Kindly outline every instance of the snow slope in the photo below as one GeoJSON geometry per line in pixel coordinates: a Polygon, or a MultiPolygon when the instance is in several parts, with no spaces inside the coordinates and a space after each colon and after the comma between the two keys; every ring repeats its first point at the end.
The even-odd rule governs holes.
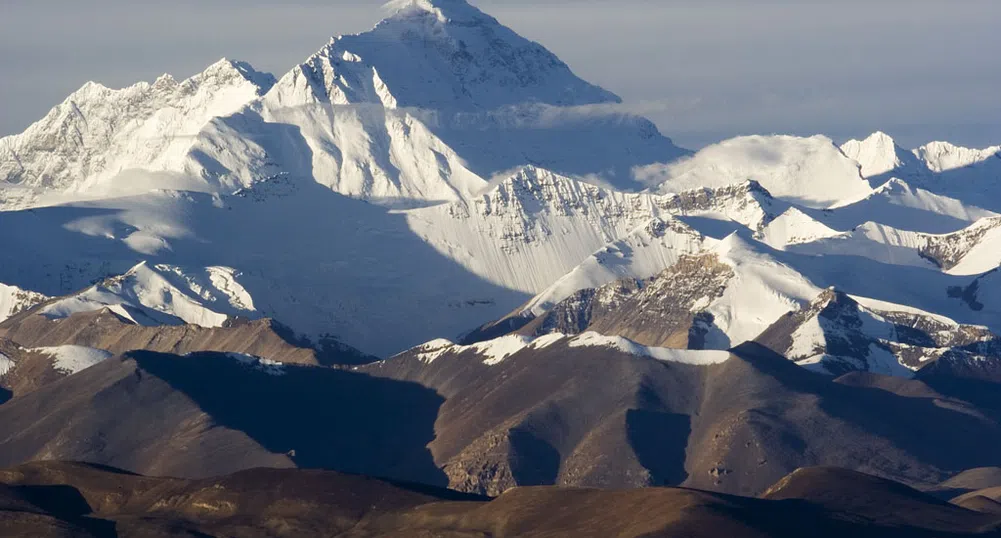
{"type": "Polygon", "coordinates": [[[586,332],[580,335],[570,336],[556,333],[533,338],[520,335],[508,335],[467,346],[458,345],[446,340],[431,341],[400,354],[410,354],[429,364],[443,356],[471,353],[480,357],[485,365],[493,366],[524,350],[541,349],[557,343],[565,344],[568,348],[604,348],[639,357],[650,358],[666,362],[705,366],[724,362],[731,356],[727,351],[670,349],[640,345],[625,338],[614,336],[610,337],[593,332],[586,332]]]}
{"type": "Polygon", "coordinates": [[[846,231],[866,222],[873,221],[899,229],[932,233],[947,233],[957,231],[982,218],[997,216],[996,213],[959,200],[914,187],[900,179],[892,179],[875,188],[863,199],[836,204],[828,211],[814,217],[835,229],[846,231]]]}
{"type": "MultiPolygon", "coordinates": [[[[90,82],[24,133],[0,140],[0,182],[53,189],[64,194],[63,201],[140,192],[154,188],[199,190],[227,193],[282,174],[311,179],[339,193],[394,207],[412,207],[466,199],[481,190],[492,177],[531,163],[596,183],[639,188],[630,171],[635,167],[684,155],[646,119],[616,112],[617,96],[575,77],[568,66],[540,45],[521,37],[462,0],[435,0],[403,5],[368,33],[338,37],[276,81],[241,62],[222,61],[180,84],[168,76],[121,90],[111,90],[90,82]]],[[[24,193],[11,192],[21,206],[47,203],[24,193]]]]}
{"type": "Polygon", "coordinates": [[[800,311],[789,314],[766,331],[759,340],[796,362],[812,370],[835,375],[857,370],[908,378],[920,369],[944,357],[951,361],[962,361],[973,364],[997,358],[998,336],[982,327],[960,325],[953,320],[908,307],[859,297],[852,297],[830,288],[800,311]]]}
{"type": "Polygon", "coordinates": [[[232,317],[259,318],[249,293],[236,281],[241,275],[230,267],[209,267],[194,271],[166,265],[151,266],[144,261],[119,277],[114,277],[78,293],[47,304],[40,310],[41,314],[51,319],[62,319],[76,313],[94,311],[107,308],[121,317],[136,324],[148,326],[190,324],[206,327],[220,327],[232,317]]]}
{"type": "Polygon", "coordinates": [[[592,332],[586,332],[569,341],[568,346],[572,348],[577,347],[589,347],[610,348],[632,355],[651,358],[662,361],[704,366],[706,365],[719,364],[728,360],[730,354],[724,350],[684,350],[645,346],[641,346],[627,339],[615,336],[611,337],[592,332]]]}
{"type": "Polygon", "coordinates": [[[640,227],[624,238],[608,244],[548,287],[519,309],[519,314],[529,314],[539,316],[579,290],[600,287],[610,282],[629,277],[642,279],[651,277],[674,264],[683,255],[696,253],[702,249],[706,238],[674,218],[667,221],[655,219],[640,227]]]}
{"type": "Polygon", "coordinates": [[[1001,159],[1001,145],[982,149],[974,149],[957,146],[948,142],[939,141],[929,143],[914,150],[914,154],[924,162],[929,170],[938,173],[946,172],[951,170],[975,168],[979,166],[999,166],[996,160],[1001,159]]]}
{"type": "Polygon", "coordinates": [[[678,192],[702,186],[718,187],[750,180],[756,181],[778,198],[816,208],[825,208],[838,203],[862,198],[870,194],[870,185],[861,177],[857,163],[845,156],[828,138],[821,136],[802,138],[787,136],[750,136],[732,139],[704,148],[693,156],[675,163],[646,168],[639,173],[658,178],[658,192],[678,192]]]}
{"type": "Polygon", "coordinates": [[[21,289],[15,286],[11,286],[0,283],[0,322],[37,304],[44,302],[49,299],[45,295],[21,289]]]}
{"type": "Polygon", "coordinates": [[[891,173],[901,169],[915,171],[920,168],[919,160],[913,153],[901,148],[888,134],[881,132],[877,132],[862,140],[850,140],[841,146],[841,150],[845,155],[859,163],[862,176],[867,178],[880,176],[891,173]]]}
{"type": "MultiPolygon", "coordinates": [[[[0,281],[59,297],[91,286],[93,282],[124,273],[145,260],[149,269],[162,265],[176,267],[219,300],[206,301],[183,281],[167,278],[172,287],[156,285],[150,302],[124,289],[125,302],[155,317],[165,305],[169,316],[190,317],[212,325],[228,315],[274,318],[318,344],[329,336],[372,353],[388,355],[435,336],[453,336],[468,329],[471,323],[498,318],[526,300],[529,295],[493,284],[438,252],[412,231],[405,216],[365,202],[343,197],[313,182],[284,182],[275,180],[231,196],[163,191],[130,197],[0,213],[0,226],[11,232],[0,238],[0,281]],[[241,307],[236,301],[244,292],[227,293],[213,286],[205,267],[231,267],[241,275],[235,280],[251,299],[241,307]],[[129,239],[139,236],[161,239],[162,248],[151,251],[129,239]],[[160,296],[176,296],[186,305],[191,298],[191,316],[176,310],[173,302],[161,301],[160,296]]],[[[594,251],[603,241],[592,238],[580,258],[594,251]]],[[[122,302],[118,292],[110,299],[99,297],[93,304],[122,302]]],[[[565,260],[568,268],[581,260],[565,260]]]]}
{"type": "Polygon", "coordinates": [[[53,361],[53,368],[68,375],[74,374],[110,358],[112,354],[106,351],[87,347],[67,345],[66,346],[46,347],[28,349],[27,351],[51,356],[53,361]]]}
{"type": "Polygon", "coordinates": [[[780,249],[793,245],[813,242],[817,240],[836,236],[840,233],[795,207],[791,207],[767,225],[762,231],[761,237],[765,243],[780,249]]]}
{"type": "Polygon", "coordinates": [[[158,172],[174,172],[185,176],[161,176],[159,183],[166,187],[175,182],[190,188],[218,188],[192,150],[198,133],[215,118],[233,113],[266,92],[274,82],[273,77],[253,70],[248,64],[223,59],[201,73],[181,82],[165,74],[151,84],[143,82],[120,90],[113,90],[90,81],[21,134],[0,139],[0,180],[21,185],[71,191],[78,197],[92,197],[100,193],[120,194],[146,190],[151,187],[128,173],[134,169],[158,172]]]}
{"type": "Polygon", "coordinates": [[[861,163],[864,176],[878,182],[897,177],[925,190],[961,200],[968,205],[981,206],[994,211],[1001,211],[1001,185],[1001,146],[978,149],[967,148],[941,141],[931,142],[920,147],[909,151],[900,148],[888,135],[877,133],[862,141],[852,140],[843,145],[842,149],[847,155],[861,163]]]}
{"type": "Polygon", "coordinates": [[[675,346],[687,347],[694,342],[698,349],[726,350],[758,335],[778,318],[807,304],[819,293],[819,289],[793,268],[777,260],[746,232],[732,234],[721,241],[708,241],[701,252],[682,256],[657,274],[645,279],[628,278],[567,296],[561,302],[545,301],[553,295],[541,295],[529,302],[518,315],[542,319],[542,324],[534,323],[534,333],[596,331],[612,336],[630,336],[649,343],[671,342],[675,346]],[[556,319],[542,315],[552,312],[556,319]]]}
{"type": "Polygon", "coordinates": [[[1001,263],[1001,217],[984,218],[959,231],[947,234],[932,234],[902,230],[872,222],[865,223],[850,232],[832,234],[785,247],[789,251],[816,255],[839,254],[864,257],[893,265],[906,265],[929,268],[938,268],[952,275],[978,275],[997,268],[1001,263]]]}
{"type": "Polygon", "coordinates": [[[405,212],[411,229],[443,255],[496,284],[536,296],[523,310],[540,312],[578,290],[601,285],[625,277],[648,278],[674,263],[679,256],[701,249],[706,236],[715,234],[722,225],[727,234],[735,228],[759,230],[774,218],[777,202],[756,183],[750,182],[713,189],[706,188],[669,195],[615,192],[529,166],[470,204],[450,204],[405,212]]]}
{"type": "Polygon", "coordinates": [[[932,269],[937,268],[936,262],[922,254],[929,244],[929,235],[901,230],[880,224],[868,222],[849,232],[828,236],[786,247],[787,251],[817,255],[834,254],[852,256],[859,256],[893,265],[907,265],[932,269]]]}
{"type": "Polygon", "coordinates": [[[947,269],[950,274],[961,275],[977,275],[991,271],[1001,266],[1001,216],[989,219],[985,219],[943,241],[950,262],[955,264],[947,269]]]}
{"type": "Polygon", "coordinates": [[[833,285],[856,295],[907,305],[963,323],[997,324],[986,287],[970,291],[979,274],[997,265],[997,233],[981,219],[990,219],[996,153],[932,144],[907,153],[882,133],[837,149],[827,137],[752,136],[725,141],[691,155],[660,134],[650,121],[620,112],[617,96],[582,80],[543,46],[526,40],[462,0],[417,0],[393,3],[393,14],[367,33],[337,37],[277,80],[238,62],[223,61],[184,82],[166,78],[116,91],[89,83],[26,132],[0,141],[0,228],[0,314],[20,308],[19,289],[68,298],[46,307],[52,317],[107,307],[140,324],[193,323],[215,327],[234,316],[274,318],[317,344],[331,338],[384,357],[433,338],[450,338],[523,307],[536,315],[578,292],[624,278],[651,278],[688,256],[713,255],[735,274],[722,295],[697,306],[713,316],[719,348],[738,343],[833,285]]]}
{"type": "Polygon", "coordinates": [[[724,349],[754,338],[776,319],[788,312],[797,309],[814,298],[819,290],[810,280],[791,267],[771,256],[755,242],[735,232],[709,251],[718,256],[721,262],[731,267],[735,276],[727,282],[723,295],[717,298],[707,298],[701,306],[702,310],[712,315],[713,324],[728,338],[729,342],[706,342],[706,348],[724,349]]]}

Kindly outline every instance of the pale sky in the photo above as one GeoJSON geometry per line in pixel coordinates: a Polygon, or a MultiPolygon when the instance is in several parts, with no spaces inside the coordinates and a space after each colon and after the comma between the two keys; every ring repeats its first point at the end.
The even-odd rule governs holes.
{"type": "MultiPolygon", "coordinates": [[[[756,133],[825,134],[839,140],[884,130],[909,147],[940,138],[971,146],[1001,145],[1001,0],[471,0],[515,30],[553,50],[582,77],[621,95],[632,109],[650,118],[680,145],[693,148],[736,135],[756,133]]],[[[0,136],[20,131],[89,79],[117,88],[167,72],[183,79],[222,57],[243,60],[279,76],[326,43],[331,35],[368,30],[382,15],[380,0],[296,0],[278,3],[261,0],[0,0],[0,136]]]]}

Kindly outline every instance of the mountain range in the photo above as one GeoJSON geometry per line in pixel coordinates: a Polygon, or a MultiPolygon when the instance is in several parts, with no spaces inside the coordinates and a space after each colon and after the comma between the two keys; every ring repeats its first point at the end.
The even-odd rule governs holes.
{"type": "Polygon", "coordinates": [[[117,91],[89,82],[25,131],[0,141],[0,466],[36,460],[80,460],[146,474],[198,479],[260,466],[330,468],[493,496],[524,485],[623,487],[679,485],[730,494],[756,496],[799,467],[835,466],[873,474],[929,491],[967,469],[1001,467],[1001,391],[1001,146],[975,150],[937,141],[906,151],[884,132],[838,145],[828,137],[744,136],[692,151],[678,147],[647,119],[625,112],[617,95],[580,79],[555,55],[462,0],[394,2],[392,14],[367,33],[337,37],[281,77],[259,72],[246,62],[222,60],[184,81],[165,76],[117,91]]]}

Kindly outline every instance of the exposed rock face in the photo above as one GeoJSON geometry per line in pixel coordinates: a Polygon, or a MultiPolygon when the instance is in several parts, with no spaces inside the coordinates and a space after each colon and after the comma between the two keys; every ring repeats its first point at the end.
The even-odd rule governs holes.
{"type": "Polygon", "coordinates": [[[811,304],[799,311],[786,315],[763,333],[757,341],[801,364],[834,374],[858,370],[887,374],[910,375],[927,367],[941,371],[967,371],[966,377],[978,371],[990,378],[1001,363],[1001,339],[987,328],[960,324],[925,313],[898,311],[884,311],[866,307],[843,292],[831,289],[825,291],[811,304]],[[945,361],[941,365],[929,366],[939,361],[945,361]]]}
{"type": "MultiPolygon", "coordinates": [[[[965,439],[958,445],[928,447],[924,439],[956,434],[967,426],[1001,439],[1000,415],[962,397],[962,391],[938,392],[923,381],[888,378],[861,371],[837,380],[810,372],[761,346],[750,344],[738,348],[730,361],[704,367],[632,356],[610,347],[571,347],[572,339],[549,335],[498,360],[469,346],[456,350],[420,348],[384,362],[363,367],[359,371],[429,386],[445,398],[435,424],[436,439],[428,446],[451,487],[471,492],[496,494],[516,485],[552,484],[617,488],[680,484],[730,493],[755,494],[794,469],[806,465],[837,465],[923,485],[936,484],[952,473],[939,465],[946,461],[978,466],[1001,460],[979,439],[965,439]]],[[[691,355],[713,351],[678,351],[691,355]]]]}
{"type": "Polygon", "coordinates": [[[0,322],[49,299],[49,297],[39,293],[21,289],[15,286],[9,286],[5,284],[0,284],[0,322]]]}
{"type": "Polygon", "coordinates": [[[703,349],[706,335],[712,328],[713,315],[701,310],[720,297],[734,275],[733,268],[720,262],[714,254],[698,256],[684,257],[675,265],[653,279],[635,296],[631,297],[612,312],[603,316],[592,323],[591,329],[602,334],[623,336],[644,345],[690,349],[703,349]]]}
{"type": "Polygon", "coordinates": [[[672,196],[672,206],[676,214],[685,215],[714,211],[734,216],[737,221],[746,225],[754,231],[760,231],[783,212],[787,205],[777,202],[772,194],[757,181],[749,180],[728,186],[714,188],[706,187],[686,191],[672,196]]]}
{"type": "Polygon", "coordinates": [[[720,262],[714,253],[690,256],[682,256],[677,263],[660,274],[648,280],[622,280],[594,289],[583,290],[558,304],[544,315],[527,324],[519,333],[537,336],[550,333],[577,334],[590,330],[606,335],[622,336],[643,345],[687,349],[704,349],[705,335],[712,329],[713,315],[703,310],[722,294],[734,273],[731,267],[720,262]]]}
{"type": "Polygon", "coordinates": [[[1001,294],[998,289],[998,284],[1001,280],[1001,268],[998,268],[977,277],[969,285],[950,287],[947,291],[949,297],[960,300],[970,310],[977,312],[1000,312],[1001,308],[995,302],[1001,294]]]}
{"type": "Polygon", "coordinates": [[[143,82],[121,90],[113,90],[92,82],[85,85],[22,134],[0,139],[0,181],[35,187],[82,189],[112,178],[123,170],[141,168],[153,171],[168,169],[177,172],[189,171],[199,177],[203,171],[196,159],[181,160],[192,148],[192,138],[215,117],[230,114],[266,92],[276,82],[272,76],[254,71],[247,63],[222,60],[192,78],[179,82],[166,74],[151,84],[143,82]]]}
{"type": "Polygon", "coordinates": [[[996,231],[1001,225],[1001,217],[983,219],[967,229],[944,235],[930,235],[926,237],[926,244],[918,249],[921,256],[932,261],[944,270],[953,269],[974,249],[978,246],[985,236],[996,231]]]}
{"type": "Polygon", "coordinates": [[[38,313],[16,316],[0,325],[0,335],[27,347],[77,345],[106,350],[118,354],[133,350],[143,350],[181,354],[203,351],[212,351],[242,353],[282,362],[300,364],[357,364],[376,360],[337,342],[329,342],[326,347],[313,347],[295,337],[291,330],[270,319],[249,320],[237,318],[231,319],[218,328],[208,328],[190,324],[150,326],[134,324],[107,309],[97,311],[76,313],[66,318],[52,320],[38,313]]]}
{"type": "Polygon", "coordinates": [[[537,336],[554,333],[559,333],[571,335],[584,333],[597,320],[617,309],[630,298],[640,291],[646,283],[640,280],[623,279],[596,289],[581,290],[559,303],[544,315],[532,321],[520,332],[537,336]]]}

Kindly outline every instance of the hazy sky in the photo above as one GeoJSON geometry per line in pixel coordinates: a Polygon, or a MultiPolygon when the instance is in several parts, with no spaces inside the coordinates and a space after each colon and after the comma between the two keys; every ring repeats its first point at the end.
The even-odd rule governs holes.
{"type": "MultiPolygon", "coordinates": [[[[471,2],[522,34],[551,48],[582,77],[621,95],[631,107],[656,121],[662,131],[682,145],[696,147],[735,135],[753,133],[826,134],[839,140],[883,129],[911,147],[938,138],[975,146],[1001,144],[1001,0],[475,0],[471,2]]],[[[169,72],[179,78],[190,76],[221,57],[240,59],[279,76],[325,43],[331,35],[364,31],[382,17],[381,0],[297,0],[278,3],[259,0],[0,0],[0,135],[19,132],[89,79],[118,87],[169,72]]]]}

